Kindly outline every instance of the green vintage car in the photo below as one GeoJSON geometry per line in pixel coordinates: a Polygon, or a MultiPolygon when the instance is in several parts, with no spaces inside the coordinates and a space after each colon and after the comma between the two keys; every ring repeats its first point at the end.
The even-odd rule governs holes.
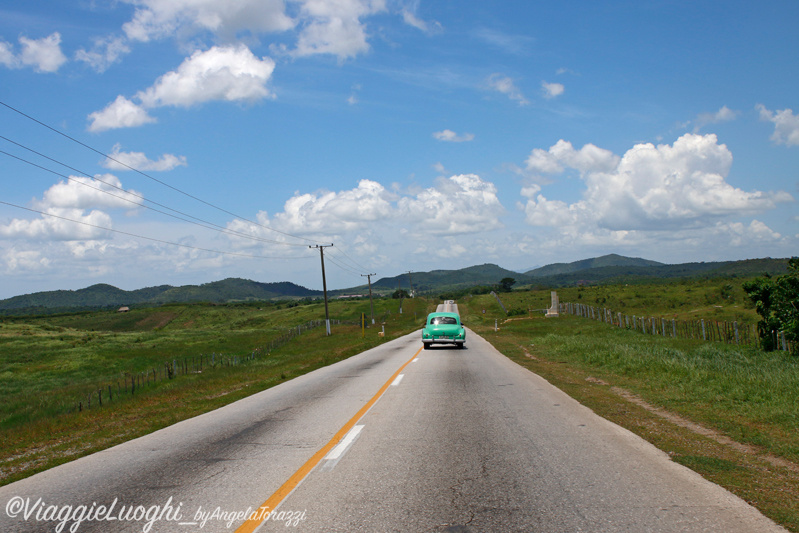
{"type": "Polygon", "coordinates": [[[460,348],[464,348],[465,340],[465,328],[461,325],[460,317],[457,313],[443,312],[435,312],[428,315],[422,334],[422,341],[424,345],[424,349],[428,349],[434,344],[453,344],[460,348]]]}

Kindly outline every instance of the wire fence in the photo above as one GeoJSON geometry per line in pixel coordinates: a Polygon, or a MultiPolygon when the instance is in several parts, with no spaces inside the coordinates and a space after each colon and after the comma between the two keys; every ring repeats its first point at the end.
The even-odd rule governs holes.
{"type": "MultiPolygon", "coordinates": [[[[285,345],[290,341],[308,331],[325,325],[325,320],[314,320],[284,330],[264,346],[256,348],[249,353],[237,355],[233,354],[213,353],[171,359],[145,370],[123,373],[115,381],[96,388],[83,395],[69,408],[68,412],[81,411],[101,406],[125,397],[134,396],[144,388],[166,380],[171,380],[181,376],[196,374],[215,369],[237,366],[271,354],[275,350],[285,345]]],[[[346,322],[330,319],[331,325],[338,325],[346,322]]]]}
{"type": "MultiPolygon", "coordinates": [[[[559,312],[603,322],[618,327],[638,331],[645,334],[676,338],[696,339],[711,342],[723,342],[728,344],[745,345],[763,348],[756,324],[740,324],[736,321],[722,321],[699,319],[686,321],[661,317],[626,315],[620,312],[615,312],[608,308],[599,308],[584,304],[566,302],[559,305],[559,312]]],[[[792,355],[796,354],[794,343],[786,339],[785,333],[781,331],[772,331],[772,339],[779,350],[786,351],[792,355]]]]}

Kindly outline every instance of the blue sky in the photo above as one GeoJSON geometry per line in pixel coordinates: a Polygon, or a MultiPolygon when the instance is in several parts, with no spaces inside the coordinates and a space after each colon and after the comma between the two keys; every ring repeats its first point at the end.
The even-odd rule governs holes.
{"type": "Polygon", "coordinates": [[[86,0],[67,2],[0,3],[0,298],[42,290],[75,289],[106,282],[127,290],[162,284],[197,284],[235,276],[322,288],[317,244],[335,244],[325,252],[329,289],[361,285],[367,272],[381,276],[492,263],[514,270],[614,253],[671,263],[791,256],[799,251],[799,38],[799,2],[622,1],[230,0],[86,0]]]}

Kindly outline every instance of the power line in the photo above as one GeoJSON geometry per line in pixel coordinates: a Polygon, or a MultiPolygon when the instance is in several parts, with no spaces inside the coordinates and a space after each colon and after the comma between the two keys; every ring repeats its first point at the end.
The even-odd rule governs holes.
{"type": "Polygon", "coordinates": [[[316,242],[310,239],[290,234],[248,219],[202,199],[169,184],[114,158],[91,146],[80,141],[41,121],[0,100],[0,105],[5,107],[63,137],[76,143],[85,148],[102,156],[147,178],[173,190],[187,197],[234,217],[281,234],[308,242],[316,242]]]}
{"type": "Polygon", "coordinates": [[[355,276],[359,276],[361,272],[358,272],[339,263],[331,257],[328,254],[328,260],[332,263],[337,266],[341,269],[355,276]]]}
{"type": "Polygon", "coordinates": [[[128,195],[136,197],[183,216],[174,215],[110,192],[90,185],[67,175],[62,174],[25,159],[1,150],[0,153],[32,166],[79,184],[83,186],[143,208],[151,210],[179,220],[200,226],[211,230],[238,236],[267,243],[290,246],[307,246],[304,244],[290,243],[261,238],[232,230],[169,207],[144,197],[137,193],[128,191],[112,183],[90,176],[85,172],[74,168],[4,137],[0,136],[3,139],[40,156],[81,174],[94,181],[107,185],[128,195]],[[196,221],[193,221],[183,217],[188,217],[196,221]]]}
{"type": "MultiPolygon", "coordinates": [[[[344,255],[347,260],[349,260],[349,265],[353,267],[359,271],[359,273],[365,271],[369,270],[355,260],[350,256],[341,248],[336,248],[336,251],[344,255]]],[[[339,259],[343,262],[347,262],[343,259],[339,259]]]]}
{"type": "Polygon", "coordinates": [[[153,238],[97,225],[82,221],[75,220],[70,218],[41,211],[0,200],[0,204],[2,204],[46,216],[63,220],[106,231],[122,234],[128,236],[147,240],[164,244],[202,251],[218,254],[260,259],[308,259],[309,256],[271,257],[216,250],[199,247],[153,238]]]}
{"type": "MultiPolygon", "coordinates": [[[[116,195],[101,188],[93,187],[85,182],[52,170],[4,151],[0,153],[89,188],[141,207],[208,229],[257,241],[288,246],[304,246],[306,245],[271,240],[258,237],[230,229],[148,199],[137,193],[128,191],[114,184],[88,175],[90,174],[75,168],[3,136],[0,136],[4,140],[46,159],[124,193],[125,197],[116,195]],[[177,216],[131,200],[128,196],[133,196],[182,216],[177,216]],[[184,216],[194,220],[187,220],[184,216]]],[[[274,232],[290,237],[314,243],[317,241],[278,230],[243,217],[182,190],[135,168],[39,120],[0,100],[0,105],[77,144],[147,178],[201,203],[241,220],[274,232]]],[[[344,257],[337,257],[338,261],[330,257],[330,261],[343,270],[357,276],[366,269],[342,250],[336,249],[344,257]]],[[[22,207],[16,207],[90,226],[90,224],[22,207]]],[[[127,234],[136,237],[171,244],[177,244],[138,235],[127,234]]],[[[108,228],[99,228],[124,234],[126,233],[108,228]]],[[[264,257],[242,254],[232,254],[250,257],[264,257]]],[[[212,250],[206,250],[218,253],[231,253],[212,250]]],[[[8,205],[15,205],[2,202],[8,205]]]]}

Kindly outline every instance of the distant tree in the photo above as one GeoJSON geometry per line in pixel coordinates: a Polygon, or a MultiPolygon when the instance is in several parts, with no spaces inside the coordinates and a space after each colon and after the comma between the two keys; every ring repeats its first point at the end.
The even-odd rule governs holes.
{"type": "Polygon", "coordinates": [[[513,278],[507,277],[500,280],[499,285],[499,292],[511,292],[513,286],[517,281],[513,278]]]}
{"type": "Polygon", "coordinates": [[[403,289],[398,289],[392,294],[392,298],[395,299],[405,298],[409,298],[409,293],[403,289]]]}
{"type": "Polygon", "coordinates": [[[773,278],[768,275],[743,283],[743,288],[750,300],[754,302],[757,313],[761,316],[758,327],[763,348],[767,350],[773,350],[777,348],[776,332],[782,331],[787,339],[793,342],[799,341],[799,257],[792,257],[788,263],[789,273],[773,278]]]}

